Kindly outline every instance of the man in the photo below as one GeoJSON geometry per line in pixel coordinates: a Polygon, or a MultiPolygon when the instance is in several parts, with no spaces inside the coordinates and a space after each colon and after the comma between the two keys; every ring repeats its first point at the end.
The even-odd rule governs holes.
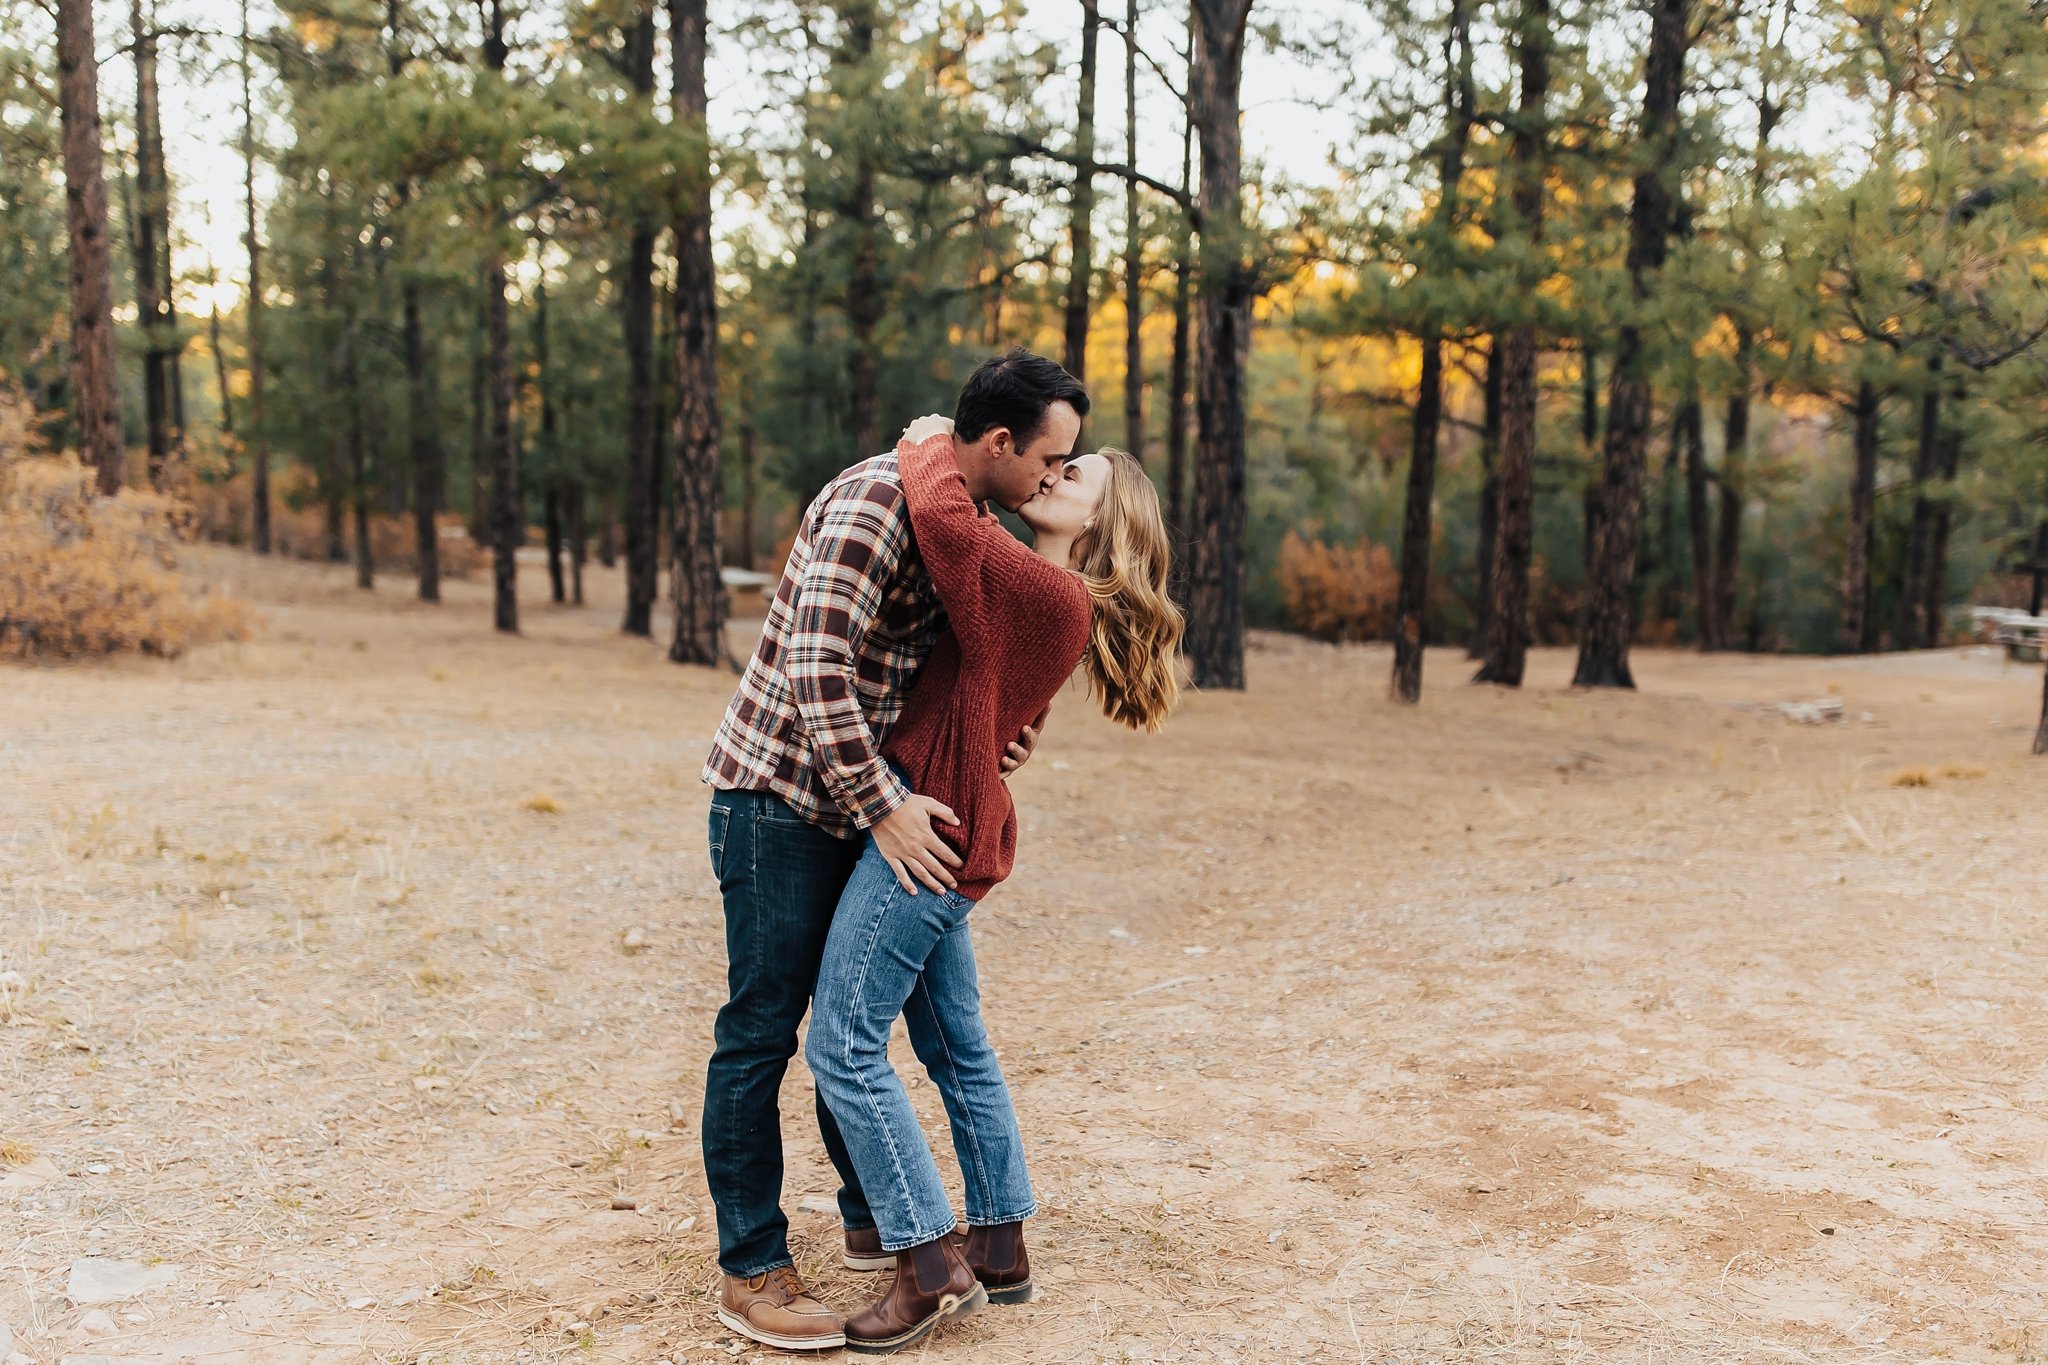
{"type": "MultiPolygon", "coordinates": [[[[718,1315],[728,1328],[759,1342],[788,1349],[837,1349],[844,1341],[840,1317],[808,1294],[793,1266],[780,1199],[783,1168],[778,1093],[811,997],[832,914],[866,838],[872,836],[905,887],[951,888],[959,861],[933,825],[955,822],[951,811],[906,789],[880,756],[880,748],[945,618],[914,544],[894,452],[852,466],[827,486],[806,512],[759,642],[713,743],[702,777],[716,789],[710,812],[710,860],[724,897],[730,998],[717,1017],[701,1127],[705,1168],[716,1211],[723,1278],[718,1315]]],[[[971,496],[1013,511],[1059,477],[1090,405],[1081,383],[1051,361],[1019,350],[979,366],[961,391],[955,414],[956,453],[971,496]]],[[[825,1148],[843,1183],[839,1196],[851,1268],[882,1269],[894,1260],[884,1253],[836,1125],[821,1101],[814,1106],[825,1148]]],[[[1004,762],[1006,772],[1027,758],[1037,734],[1027,729],[1004,762]]]]}

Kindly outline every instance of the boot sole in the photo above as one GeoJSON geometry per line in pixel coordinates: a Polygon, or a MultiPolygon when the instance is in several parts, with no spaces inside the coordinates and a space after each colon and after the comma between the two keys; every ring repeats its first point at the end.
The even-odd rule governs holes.
{"type": "Polygon", "coordinates": [[[840,1349],[848,1344],[843,1333],[833,1333],[828,1336],[794,1337],[768,1331],[757,1327],[720,1305],[716,1314],[719,1321],[729,1330],[745,1338],[780,1349],[794,1351],[827,1351],[840,1349]]]}
{"type": "Polygon", "coordinates": [[[1005,1286],[998,1288],[986,1288],[988,1302],[993,1305],[1013,1305],[1028,1302],[1034,1297],[1034,1287],[1032,1282],[1028,1279],[1020,1284],[1005,1286]]]}
{"type": "Polygon", "coordinates": [[[892,1252],[878,1255],[863,1255],[845,1251],[842,1255],[842,1264],[847,1270],[855,1272],[874,1272],[893,1269],[896,1264],[896,1256],[892,1252]]]}
{"type": "Polygon", "coordinates": [[[843,1344],[850,1354],[889,1354],[906,1348],[922,1340],[943,1322],[965,1318],[978,1311],[990,1301],[986,1288],[977,1283],[972,1293],[949,1304],[942,1300],[941,1307],[931,1315],[905,1332],[891,1338],[868,1340],[847,1335],[843,1344]]]}

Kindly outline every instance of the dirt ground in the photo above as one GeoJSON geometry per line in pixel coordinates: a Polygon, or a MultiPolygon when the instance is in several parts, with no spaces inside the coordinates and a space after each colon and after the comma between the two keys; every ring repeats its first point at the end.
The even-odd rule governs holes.
{"type": "MultiPolygon", "coordinates": [[[[976,912],[987,1011],[1013,1085],[1045,1211],[1032,1230],[1039,1300],[983,1313],[909,1358],[952,1362],[2048,1360],[2048,765],[2026,757],[2041,677],[1981,649],[1840,662],[1637,652],[1638,695],[1571,693],[1565,653],[1540,652],[1521,694],[1466,687],[1463,659],[1434,653],[1419,711],[1385,700],[1386,652],[1256,638],[1247,694],[1197,696],[1156,740],[1115,731],[1071,692],[1016,789],[1024,819],[1019,874],[976,912]],[[1835,695],[1842,722],[1800,726],[1759,707],[1835,695]]],[[[525,638],[494,638],[479,585],[427,609],[397,579],[364,596],[340,569],[201,555],[262,613],[259,636],[180,659],[0,671],[0,971],[20,974],[0,998],[0,1329],[28,1361],[753,1360],[712,1318],[715,1241],[696,1123],[724,956],[697,769],[733,682],[616,635],[617,584],[599,572],[592,607],[550,608],[529,568],[525,638]],[[93,1256],[143,1261],[154,1287],[94,1310],[67,1297],[75,1261],[93,1256]]],[[[785,1091],[790,1208],[804,1270],[841,1307],[878,1290],[829,1259],[838,1232],[800,1060],[785,1091]]],[[[934,1094],[911,1091],[943,1144],[934,1094]]]]}

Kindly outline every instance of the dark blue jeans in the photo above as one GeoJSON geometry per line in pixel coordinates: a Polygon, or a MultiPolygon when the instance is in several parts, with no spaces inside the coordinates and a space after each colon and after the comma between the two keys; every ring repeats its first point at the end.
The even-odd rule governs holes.
{"type": "MultiPolygon", "coordinates": [[[[715,1049],[707,1071],[702,1128],[703,1161],[719,1227],[719,1264],[729,1274],[748,1278],[792,1263],[780,1201],[784,1171],[779,1092],[814,990],[835,908],[864,844],[839,839],[811,824],[771,793],[754,791],[715,792],[709,815],[710,862],[723,896],[728,957],[728,1000],[715,1019],[715,1049]]],[[[875,1225],[837,1125],[820,1097],[813,1105],[827,1154],[840,1177],[839,1208],[847,1228],[864,1229],[875,1225]]]]}

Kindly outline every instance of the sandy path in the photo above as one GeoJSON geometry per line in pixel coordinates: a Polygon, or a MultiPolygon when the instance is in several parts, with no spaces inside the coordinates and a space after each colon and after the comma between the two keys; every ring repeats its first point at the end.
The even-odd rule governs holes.
{"type": "MultiPolygon", "coordinates": [[[[1019,876],[976,913],[989,1013],[1016,1092],[1046,1213],[1034,1232],[1042,1298],[946,1333],[922,1358],[954,1361],[2033,1360],[2048,1352],[2048,823],[2028,746],[2040,677],[1980,650],[1841,662],[1638,654],[1639,696],[1571,694],[1566,654],[1541,653],[1522,695],[1459,687],[1463,661],[1433,654],[1425,706],[1411,714],[1384,700],[1385,652],[1258,640],[1248,695],[1196,697],[1162,739],[1131,738],[1065,700],[1039,759],[1016,781],[1026,822],[1019,876]],[[1809,728],[1743,707],[1833,692],[1851,719],[1809,728]]],[[[525,640],[492,639],[477,587],[432,612],[392,584],[366,600],[335,570],[285,565],[259,591],[265,634],[188,658],[0,674],[0,963],[32,988],[1,1008],[0,1318],[28,1360],[727,1360],[747,1356],[710,1317],[713,1239],[696,1144],[703,1061],[724,967],[696,770],[731,683],[617,638],[609,578],[586,611],[531,605],[525,640]],[[174,1277],[89,1325],[64,1295],[73,1261],[94,1254],[175,1265],[174,1277]]],[[[852,1306],[874,1285],[823,1263],[837,1233],[800,1065],[788,1088],[791,1214],[826,1295],[852,1306]]],[[[220,553],[209,571],[246,581],[254,562],[220,553]]],[[[929,1085],[912,1090],[941,1138],[929,1085]]]]}

